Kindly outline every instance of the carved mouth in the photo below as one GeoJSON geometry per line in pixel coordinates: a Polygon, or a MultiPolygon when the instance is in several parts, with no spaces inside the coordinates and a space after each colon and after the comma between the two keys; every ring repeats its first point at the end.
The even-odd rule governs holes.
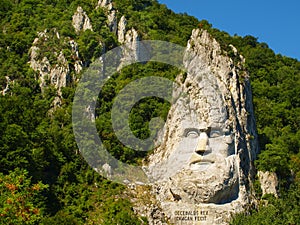
{"type": "Polygon", "coordinates": [[[190,162],[190,165],[195,164],[201,164],[199,165],[204,164],[213,164],[214,162],[214,161],[207,159],[202,159],[204,158],[200,159],[197,159],[190,162]]]}
{"type": "Polygon", "coordinates": [[[215,161],[211,159],[211,157],[206,156],[202,156],[198,154],[194,153],[195,154],[192,154],[190,159],[189,161],[189,165],[196,165],[213,164],[214,162],[215,161]]]}

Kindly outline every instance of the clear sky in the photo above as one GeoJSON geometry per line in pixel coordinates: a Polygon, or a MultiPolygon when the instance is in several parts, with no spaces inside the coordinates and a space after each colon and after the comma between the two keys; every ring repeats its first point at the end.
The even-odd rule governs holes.
{"type": "Polygon", "coordinates": [[[257,37],[259,42],[265,42],[274,52],[300,60],[300,0],[251,0],[247,1],[239,0],[218,0],[188,0],[184,1],[180,0],[158,0],[160,3],[165,4],[169,8],[175,12],[187,13],[199,19],[200,20],[205,19],[217,29],[227,32],[232,35],[236,34],[241,36],[250,35],[257,37]]]}

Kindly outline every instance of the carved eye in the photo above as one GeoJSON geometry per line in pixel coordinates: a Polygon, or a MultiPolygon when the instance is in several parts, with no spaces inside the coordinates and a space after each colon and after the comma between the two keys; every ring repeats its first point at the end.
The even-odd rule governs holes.
{"type": "Polygon", "coordinates": [[[185,137],[192,138],[197,138],[199,136],[199,132],[195,129],[189,129],[185,131],[185,137]]]}
{"type": "Polygon", "coordinates": [[[197,132],[195,131],[191,131],[187,133],[187,137],[194,138],[198,137],[199,136],[197,132]]]}
{"type": "Polygon", "coordinates": [[[214,138],[222,136],[222,132],[219,130],[211,130],[211,131],[209,135],[210,138],[214,138]]]}

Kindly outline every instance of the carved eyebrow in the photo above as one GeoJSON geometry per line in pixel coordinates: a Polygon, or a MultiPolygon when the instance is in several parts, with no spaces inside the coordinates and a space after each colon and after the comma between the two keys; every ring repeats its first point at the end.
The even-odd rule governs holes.
{"type": "Polygon", "coordinates": [[[210,138],[211,136],[212,138],[213,134],[220,136],[224,134],[224,131],[219,127],[215,127],[211,128],[211,129],[209,133],[208,134],[210,138]]]}
{"type": "Polygon", "coordinates": [[[191,132],[195,132],[199,135],[201,134],[199,133],[205,132],[209,137],[209,135],[211,131],[211,127],[207,127],[209,128],[199,128],[201,129],[195,128],[186,128],[184,131],[184,136],[185,136],[189,135],[187,134],[191,132]]]}
{"type": "Polygon", "coordinates": [[[186,137],[188,134],[188,133],[192,132],[196,132],[199,136],[200,133],[200,130],[196,128],[187,128],[184,130],[184,134],[182,134],[186,137]]]}

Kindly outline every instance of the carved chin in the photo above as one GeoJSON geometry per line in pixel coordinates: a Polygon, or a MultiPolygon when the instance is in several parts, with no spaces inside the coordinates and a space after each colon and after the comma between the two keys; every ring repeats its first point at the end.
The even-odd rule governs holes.
{"type": "Polygon", "coordinates": [[[238,198],[239,187],[238,183],[238,179],[234,177],[230,178],[216,181],[212,183],[208,183],[204,185],[200,184],[196,181],[190,181],[190,183],[185,183],[184,187],[182,188],[183,194],[187,196],[186,200],[189,202],[196,203],[208,203],[221,204],[228,203],[238,198]]]}
{"type": "Polygon", "coordinates": [[[176,179],[178,181],[182,181],[177,183],[177,190],[180,189],[180,194],[183,200],[192,203],[208,203],[221,204],[228,203],[238,198],[239,188],[239,184],[238,171],[234,159],[225,160],[225,164],[221,165],[215,165],[210,167],[210,171],[204,171],[200,172],[187,170],[181,172],[176,179]]]}

